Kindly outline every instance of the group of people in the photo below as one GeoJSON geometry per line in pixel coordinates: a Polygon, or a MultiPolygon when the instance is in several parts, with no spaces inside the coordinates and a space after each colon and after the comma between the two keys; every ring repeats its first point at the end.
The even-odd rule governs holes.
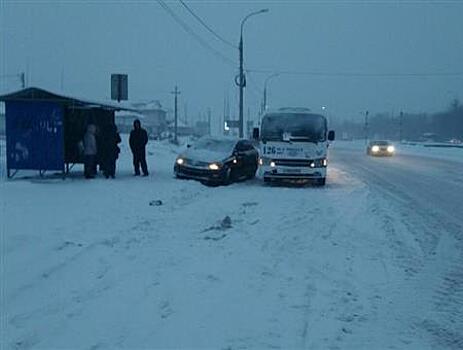
{"type": "MultiPolygon", "coordinates": [[[[91,123],[87,125],[83,140],[84,168],[85,178],[90,179],[95,177],[97,173],[97,162],[101,170],[106,178],[115,178],[116,168],[116,164],[120,151],[118,144],[122,141],[116,126],[112,124],[98,130],[95,124],[91,123]]],[[[149,175],[146,159],[146,146],[148,142],[148,135],[145,129],[142,128],[139,120],[135,120],[133,129],[130,134],[129,143],[133,156],[134,175],[140,176],[140,166],[144,177],[149,175]]]]}

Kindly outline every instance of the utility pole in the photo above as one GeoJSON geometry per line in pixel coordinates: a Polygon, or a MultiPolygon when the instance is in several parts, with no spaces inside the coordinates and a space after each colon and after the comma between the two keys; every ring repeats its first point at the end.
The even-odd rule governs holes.
{"type": "Polygon", "coordinates": [[[368,137],[368,117],[369,113],[367,110],[365,113],[365,122],[364,126],[365,132],[365,143],[367,143],[368,137]]]}
{"type": "Polygon", "coordinates": [[[23,89],[26,87],[25,74],[25,72],[24,72],[20,73],[20,75],[21,85],[23,89]]]}
{"type": "Polygon", "coordinates": [[[244,75],[243,68],[243,37],[241,32],[241,34],[239,46],[239,56],[240,66],[238,86],[239,86],[239,137],[242,138],[243,136],[243,125],[244,121],[243,112],[244,103],[243,98],[244,88],[246,85],[246,79],[244,75]]]}
{"type": "Polygon", "coordinates": [[[211,108],[208,108],[208,113],[207,111],[208,117],[208,134],[211,135],[211,108]]]}
{"type": "Polygon", "coordinates": [[[178,137],[177,133],[178,125],[178,96],[180,93],[177,86],[175,86],[175,90],[172,92],[171,92],[174,96],[174,143],[177,144],[178,144],[178,137]]]}
{"type": "Polygon", "coordinates": [[[184,105],[184,121],[185,125],[188,125],[188,109],[187,102],[185,102],[184,105]]]}
{"type": "Polygon", "coordinates": [[[399,121],[399,142],[402,142],[402,137],[404,136],[402,136],[403,120],[403,111],[400,112],[399,121]]]}
{"type": "Polygon", "coordinates": [[[64,67],[62,67],[61,71],[60,80],[60,84],[61,92],[64,92],[64,67]]]}

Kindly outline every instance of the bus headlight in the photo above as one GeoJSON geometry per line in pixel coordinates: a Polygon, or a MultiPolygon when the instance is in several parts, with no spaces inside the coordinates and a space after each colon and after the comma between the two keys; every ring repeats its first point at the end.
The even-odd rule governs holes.
{"type": "Polygon", "coordinates": [[[388,154],[389,153],[393,153],[395,150],[394,146],[391,145],[387,147],[388,154]]]}
{"type": "Polygon", "coordinates": [[[259,160],[259,165],[262,166],[272,166],[271,163],[272,162],[271,158],[264,157],[260,157],[259,160]]]}
{"type": "Polygon", "coordinates": [[[327,165],[327,159],[325,158],[320,158],[315,160],[309,164],[312,168],[316,167],[317,168],[326,167],[327,165]]]}

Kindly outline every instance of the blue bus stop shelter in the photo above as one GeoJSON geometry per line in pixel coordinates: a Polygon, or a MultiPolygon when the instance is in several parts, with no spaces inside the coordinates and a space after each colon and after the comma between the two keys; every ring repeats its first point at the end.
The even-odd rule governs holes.
{"type": "Polygon", "coordinates": [[[91,123],[102,129],[109,125],[114,124],[114,111],[124,109],[115,104],[95,102],[56,94],[39,88],[32,87],[1,96],[0,101],[5,102],[5,124],[7,171],[8,177],[12,177],[20,170],[37,170],[41,176],[48,171],[58,171],[65,175],[74,164],[83,162],[83,156],[79,150],[79,143],[82,139],[88,124],[91,123]]]}

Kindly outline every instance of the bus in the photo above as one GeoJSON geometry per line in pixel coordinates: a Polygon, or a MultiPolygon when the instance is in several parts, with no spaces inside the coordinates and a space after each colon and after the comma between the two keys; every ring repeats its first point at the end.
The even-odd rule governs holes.
{"type": "Polygon", "coordinates": [[[323,187],[326,183],[327,163],[327,153],[329,142],[334,140],[335,136],[334,130],[328,131],[326,118],[322,115],[312,113],[306,108],[281,108],[277,110],[266,112],[262,119],[259,140],[260,157],[259,162],[259,173],[266,183],[279,181],[310,182],[323,187]]]}

